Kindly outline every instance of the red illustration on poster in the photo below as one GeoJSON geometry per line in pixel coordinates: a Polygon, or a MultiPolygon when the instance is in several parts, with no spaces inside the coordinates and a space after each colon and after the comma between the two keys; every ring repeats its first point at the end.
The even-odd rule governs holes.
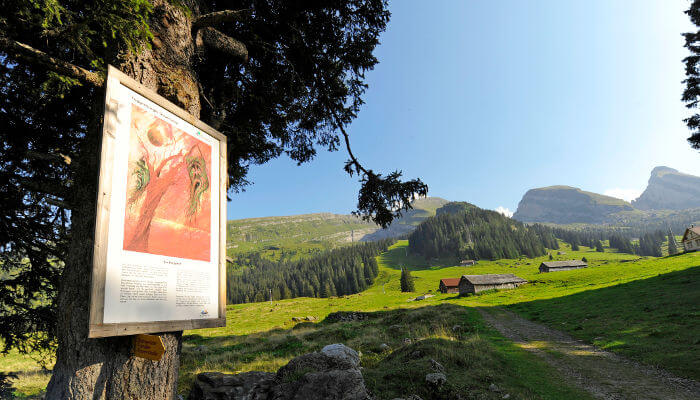
{"type": "Polygon", "coordinates": [[[126,205],[123,250],[205,261],[210,261],[211,253],[211,146],[175,127],[136,105],[132,105],[127,178],[126,205]]]}

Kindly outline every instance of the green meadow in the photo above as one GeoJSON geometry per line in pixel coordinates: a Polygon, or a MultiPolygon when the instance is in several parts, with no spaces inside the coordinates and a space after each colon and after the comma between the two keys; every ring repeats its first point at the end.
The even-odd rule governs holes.
{"type": "MultiPolygon", "coordinates": [[[[294,357],[340,341],[362,352],[363,373],[368,386],[380,400],[414,393],[429,399],[423,380],[431,358],[441,362],[447,371],[448,382],[442,395],[447,396],[467,391],[486,398],[501,398],[486,389],[492,382],[516,398],[590,398],[586,394],[561,383],[561,377],[534,355],[516,346],[485,325],[475,307],[505,307],[525,317],[563,331],[600,347],[693,379],[700,379],[698,349],[700,333],[700,252],[659,258],[621,254],[607,248],[603,254],[585,247],[575,252],[562,243],[563,256],[552,252],[554,260],[587,258],[590,266],[586,269],[539,274],[538,265],[549,258],[482,261],[471,267],[454,266],[455,259],[425,259],[407,254],[407,241],[399,241],[378,258],[381,272],[367,291],[348,296],[328,298],[302,298],[227,306],[227,327],[185,332],[179,386],[180,394],[186,394],[196,374],[203,371],[240,372],[253,370],[274,371],[294,357]],[[439,279],[486,273],[512,273],[528,280],[528,284],[512,290],[493,291],[465,297],[437,292],[439,279]],[[338,311],[360,311],[366,313],[366,319],[348,322],[324,322],[326,315],[338,311]],[[416,293],[401,293],[399,286],[400,268],[410,269],[415,279],[416,293]],[[408,301],[425,292],[436,295],[422,301],[408,301]],[[294,322],[291,318],[308,316],[316,322],[294,322]]],[[[38,393],[47,380],[29,358],[11,354],[0,359],[1,371],[20,371],[22,377],[16,385],[22,394],[38,393]]]]}
{"type": "MultiPolygon", "coordinates": [[[[183,350],[181,390],[188,388],[195,374],[204,371],[240,372],[252,370],[274,371],[293,357],[335,342],[343,342],[363,352],[365,371],[370,377],[375,364],[379,370],[387,367],[381,363],[393,353],[375,353],[379,340],[395,348],[414,329],[419,331],[418,338],[424,340],[437,336],[448,341],[455,340],[441,319],[461,310],[473,334],[490,345],[482,347],[484,352],[498,354],[511,353],[509,368],[523,368],[538,371],[534,358],[502,343],[508,342],[486,327],[470,306],[504,306],[525,316],[561,330],[611,351],[618,352],[646,363],[664,367],[680,375],[697,379],[699,375],[697,344],[700,287],[697,280],[700,267],[700,252],[662,258],[645,258],[607,250],[603,254],[584,247],[574,253],[564,243],[560,250],[568,254],[553,256],[555,260],[587,257],[590,267],[586,269],[540,274],[538,268],[547,258],[483,261],[472,267],[453,266],[454,260],[426,260],[406,254],[407,241],[400,241],[379,258],[380,273],[371,289],[354,295],[327,299],[305,298],[228,306],[228,327],[188,333],[183,350]],[[466,297],[436,292],[440,278],[483,273],[513,273],[528,280],[528,284],[517,289],[492,292],[466,297]],[[373,326],[364,326],[371,322],[355,322],[342,329],[342,324],[295,322],[291,318],[310,316],[322,321],[328,314],[337,311],[360,311],[378,313],[373,326]],[[422,315],[401,331],[392,333],[389,315],[395,310],[404,310],[402,315],[422,315]],[[399,282],[400,268],[410,268],[415,279],[416,293],[400,293],[399,282]],[[408,301],[424,292],[436,295],[423,301],[408,301]],[[202,344],[207,351],[194,351],[202,344]],[[363,335],[365,328],[373,333],[363,335]],[[267,341],[276,343],[271,349],[267,341]]],[[[367,383],[382,394],[381,378],[367,383]]],[[[526,391],[521,393],[524,397],[541,395],[526,391]]],[[[392,396],[400,394],[396,389],[386,392],[392,396]]],[[[475,357],[480,350],[475,348],[470,354],[475,357]]],[[[549,387],[539,379],[540,387],[549,387]]]]}

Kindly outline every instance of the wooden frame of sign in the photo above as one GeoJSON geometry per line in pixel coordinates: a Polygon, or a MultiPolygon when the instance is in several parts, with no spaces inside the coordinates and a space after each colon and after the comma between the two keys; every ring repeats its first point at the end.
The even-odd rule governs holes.
{"type": "MultiPolygon", "coordinates": [[[[110,65],[107,77],[91,284],[89,338],[175,331],[226,326],[225,280],[226,276],[226,221],[227,157],[225,136],[110,65]],[[162,185],[164,175],[173,178],[175,188],[191,188],[187,190],[166,189],[156,203],[156,217],[141,225],[144,204],[151,204],[147,184],[155,181],[162,185]],[[159,215],[173,212],[177,198],[189,198],[189,208],[180,208],[176,216],[159,215]],[[135,205],[142,213],[135,219],[129,217],[135,205]],[[142,158],[134,164],[135,148],[140,148],[142,158]],[[142,175],[135,176],[138,163],[142,163],[142,175]],[[127,241],[127,234],[133,231],[142,235],[135,234],[127,241]],[[204,194],[192,195],[205,186],[204,194]],[[134,201],[136,189],[141,196],[134,201]],[[185,172],[176,172],[176,168],[185,168],[185,172]],[[203,248],[197,250],[190,242],[203,248]],[[170,199],[164,205],[162,199],[170,199]]],[[[152,188],[163,188],[153,183],[152,188]]]]}

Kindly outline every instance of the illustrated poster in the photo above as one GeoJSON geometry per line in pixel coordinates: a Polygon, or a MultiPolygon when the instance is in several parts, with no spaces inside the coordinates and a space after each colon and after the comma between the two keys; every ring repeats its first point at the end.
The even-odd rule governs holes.
{"type": "Polygon", "coordinates": [[[104,312],[103,323],[144,322],[218,318],[219,224],[219,141],[125,86],[118,85],[111,95],[118,104],[117,109],[115,147],[105,287],[104,312]]]}

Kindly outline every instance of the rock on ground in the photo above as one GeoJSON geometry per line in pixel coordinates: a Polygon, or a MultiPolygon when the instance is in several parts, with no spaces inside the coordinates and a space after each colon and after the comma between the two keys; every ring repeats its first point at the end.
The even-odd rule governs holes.
{"type": "Polygon", "coordinates": [[[325,321],[330,322],[344,322],[361,321],[369,319],[370,315],[369,313],[360,312],[352,311],[338,311],[329,314],[325,319],[325,321]]]}
{"type": "Polygon", "coordinates": [[[342,360],[346,360],[352,364],[355,368],[359,367],[360,361],[360,357],[356,351],[342,344],[332,344],[324,347],[320,352],[330,357],[337,358],[342,360]]]}
{"type": "Polygon", "coordinates": [[[425,376],[425,378],[426,382],[430,385],[434,387],[440,387],[445,383],[447,379],[444,373],[430,373],[425,376]]]}
{"type": "Polygon", "coordinates": [[[369,398],[359,366],[359,355],[352,349],[341,344],[328,345],[320,352],[309,353],[292,359],[288,364],[280,368],[277,373],[251,372],[239,374],[202,373],[197,376],[189,397],[190,400],[368,400],[369,398]]]}

